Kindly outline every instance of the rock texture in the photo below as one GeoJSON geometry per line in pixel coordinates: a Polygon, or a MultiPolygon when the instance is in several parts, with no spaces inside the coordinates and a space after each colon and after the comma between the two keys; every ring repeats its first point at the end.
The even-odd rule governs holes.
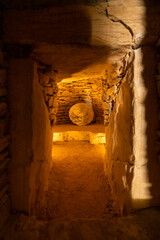
{"type": "Polygon", "coordinates": [[[69,114],[70,120],[75,124],[79,126],[84,126],[89,124],[93,121],[94,113],[92,107],[85,103],[78,103],[74,105],[70,108],[69,114]]]}
{"type": "Polygon", "coordinates": [[[9,117],[8,96],[8,91],[7,74],[8,70],[6,62],[4,56],[4,52],[2,52],[2,46],[0,41],[0,237],[3,229],[9,216],[10,208],[9,184],[8,174],[7,173],[8,164],[10,161],[9,146],[10,142],[9,123],[9,117]]]}
{"type": "Polygon", "coordinates": [[[72,221],[59,222],[51,221],[47,222],[47,221],[38,220],[34,217],[30,217],[22,215],[13,216],[8,225],[7,224],[8,230],[5,236],[4,235],[4,240],[11,240],[9,239],[19,240],[21,239],[26,240],[31,239],[36,240],[40,240],[49,239],[47,240],[59,239],[63,240],[68,239],[73,240],[77,239],[82,240],[98,239],[113,240],[117,240],[121,239],[126,240],[155,240],[160,239],[160,233],[159,229],[160,223],[160,209],[146,209],[136,213],[130,216],[121,218],[114,217],[110,218],[94,219],[79,219],[72,221]]]}
{"type": "Polygon", "coordinates": [[[134,54],[132,50],[130,52],[120,59],[115,59],[107,63],[101,78],[81,79],[68,79],[64,80],[58,84],[57,102],[58,106],[56,117],[57,117],[56,122],[58,124],[62,124],[70,122],[68,113],[71,106],[76,103],[83,100],[85,102],[89,103],[93,108],[95,114],[95,118],[94,120],[98,123],[103,123],[106,125],[108,124],[110,119],[112,110],[122,82],[123,82],[124,77],[128,74],[128,70],[131,66],[134,58],[134,54]]]}
{"type": "MultiPolygon", "coordinates": [[[[49,173],[52,163],[50,154],[52,146],[52,133],[51,126],[56,122],[57,104],[57,83],[64,79],[66,82],[70,80],[95,79],[102,86],[97,90],[95,84],[91,84],[91,88],[85,85],[86,97],[91,96],[87,91],[91,89],[98,95],[101,91],[101,98],[96,107],[103,110],[106,132],[107,146],[105,168],[115,201],[115,206],[120,210],[121,214],[127,214],[133,206],[137,208],[160,204],[159,179],[159,146],[159,121],[158,117],[159,91],[159,67],[155,52],[155,45],[159,49],[158,41],[160,32],[159,23],[160,19],[159,10],[159,4],[151,6],[154,1],[140,0],[83,1],[78,0],[74,6],[74,0],[62,1],[41,0],[30,1],[18,0],[2,0],[2,9],[0,13],[0,21],[3,16],[3,23],[0,23],[0,33],[3,38],[3,47],[7,57],[13,63],[9,66],[10,80],[10,104],[12,116],[11,128],[12,132],[12,143],[11,148],[12,158],[9,172],[10,176],[11,206],[12,210],[22,211],[26,213],[36,214],[36,209],[45,209],[45,194],[48,190],[49,182],[49,173]],[[35,61],[39,69],[33,67],[35,61]]],[[[0,169],[2,173],[0,178],[1,216],[0,226],[4,225],[8,216],[9,208],[6,166],[9,161],[8,152],[9,137],[8,128],[8,115],[7,84],[6,79],[7,69],[0,46],[0,169]]],[[[47,225],[47,230],[40,227],[40,238],[44,238],[44,230],[52,238],[52,227],[47,225]]],[[[87,239],[88,228],[84,227],[80,235],[87,239]]],[[[121,227],[116,230],[116,237],[126,239],[121,233],[121,227]]],[[[138,232],[135,238],[135,231],[127,236],[138,239],[140,230],[136,225],[138,232]]],[[[33,238],[39,238],[39,228],[36,228],[34,236],[29,232],[33,238]]],[[[15,237],[25,239],[23,234],[26,226],[24,223],[23,233],[15,237]]],[[[148,234],[148,223],[144,239],[151,238],[148,234]]],[[[76,238],[78,234],[71,230],[71,237],[76,238]]],[[[66,83],[62,92],[66,101],[65,89],[66,83]]],[[[66,238],[66,233],[60,232],[62,237],[66,238]]],[[[153,235],[153,239],[159,239],[159,235],[153,235]]],[[[59,105],[65,110],[60,98],[59,105]]],[[[96,118],[98,119],[100,111],[97,109],[96,118]]],[[[89,239],[94,239],[94,233],[89,239]]]]}
{"type": "Polygon", "coordinates": [[[38,69],[39,82],[41,85],[43,89],[43,94],[46,105],[49,113],[49,117],[51,125],[51,126],[56,122],[57,104],[57,97],[56,99],[58,88],[57,89],[56,75],[55,71],[53,71],[50,67],[40,66],[42,67],[38,69]]]}
{"type": "Polygon", "coordinates": [[[92,106],[94,113],[94,121],[98,123],[103,123],[104,121],[103,111],[102,98],[102,79],[82,79],[78,80],[74,79],[76,80],[69,80],[58,83],[57,104],[58,105],[56,117],[56,124],[65,124],[70,123],[69,114],[69,109],[75,104],[82,101],[92,106]]]}
{"type": "MultiPolygon", "coordinates": [[[[52,65],[54,69],[58,70],[58,79],[60,80],[74,76],[82,79],[83,78],[100,77],[105,69],[105,65],[108,59],[112,55],[120,58],[126,54],[133,46],[136,43],[140,44],[144,38],[145,30],[145,23],[144,19],[145,11],[145,7],[142,1],[130,1],[128,4],[125,0],[120,3],[116,0],[109,2],[102,2],[95,6],[82,5],[80,0],[77,5],[65,6],[66,4],[61,3],[62,7],[53,7],[42,9],[36,9],[18,10],[4,10],[4,38],[7,46],[13,42],[17,44],[30,44],[33,50],[31,54],[32,58],[40,61],[46,64],[52,65]],[[129,26],[133,33],[135,39],[125,26],[129,26]],[[108,18],[106,14],[106,8],[110,17],[108,18]],[[135,7],[134,15],[131,14],[133,9],[135,7]],[[63,57],[59,57],[62,53],[63,57]]],[[[95,5],[95,1],[90,1],[91,5],[95,5]]],[[[53,1],[52,4],[55,5],[53,1]]]]}
{"type": "Polygon", "coordinates": [[[112,114],[110,121],[106,129],[106,152],[107,150],[106,159],[106,165],[105,167],[107,176],[109,177],[109,182],[115,202],[122,215],[127,214],[131,209],[131,186],[133,175],[133,166],[134,162],[133,149],[133,140],[132,136],[133,132],[132,110],[131,106],[132,102],[132,85],[127,81],[123,83],[119,93],[116,99],[116,102],[112,114]]]}
{"type": "Polygon", "coordinates": [[[37,66],[30,58],[21,58],[19,59],[13,59],[10,62],[9,89],[10,101],[10,107],[12,115],[11,129],[12,139],[14,139],[11,144],[11,150],[12,158],[9,169],[10,183],[10,188],[12,199],[11,204],[12,210],[24,212],[28,214],[30,213],[34,214],[36,205],[41,206],[43,201],[44,193],[48,186],[48,174],[50,169],[51,161],[52,139],[52,132],[49,117],[48,109],[44,100],[43,89],[39,82],[37,66]],[[20,109],[24,110],[19,114],[20,109]]]}

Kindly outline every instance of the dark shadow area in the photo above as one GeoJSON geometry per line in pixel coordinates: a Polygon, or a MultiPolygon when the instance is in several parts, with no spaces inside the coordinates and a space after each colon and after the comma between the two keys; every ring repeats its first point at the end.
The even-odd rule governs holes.
{"type": "MultiPolygon", "coordinates": [[[[149,180],[150,186],[148,187],[152,198],[150,204],[155,206],[160,204],[160,192],[159,183],[160,179],[159,175],[160,169],[160,162],[158,162],[158,155],[160,152],[160,146],[157,137],[157,132],[159,128],[158,115],[159,106],[158,99],[158,94],[156,86],[156,78],[155,80],[156,75],[157,57],[156,46],[158,39],[160,36],[160,12],[158,11],[158,7],[160,11],[160,4],[158,0],[149,1],[151,0],[145,0],[146,8],[146,34],[144,39],[142,43],[143,65],[144,69],[143,68],[142,78],[143,76],[145,86],[147,90],[147,95],[145,101],[145,113],[147,125],[146,133],[147,141],[147,154],[146,158],[148,159],[147,168],[148,168],[149,180]]],[[[139,200],[140,204],[143,200],[139,200]]]]}
{"type": "MultiPolygon", "coordinates": [[[[19,118],[24,117],[25,121],[31,125],[23,124],[19,124],[26,132],[23,137],[18,133],[17,129],[14,129],[18,137],[18,144],[26,140],[28,141],[27,134],[31,131],[37,129],[37,121],[41,126],[44,122],[44,132],[47,128],[47,133],[43,137],[42,129],[33,135],[30,141],[31,145],[35,135],[35,145],[38,149],[32,149],[29,144],[29,150],[34,150],[29,159],[26,153],[22,155],[26,157],[27,161],[20,157],[15,157],[15,152],[22,154],[23,150],[16,146],[13,146],[11,165],[12,166],[17,164],[16,160],[22,161],[18,170],[10,167],[12,175],[9,180],[13,187],[11,191],[12,206],[12,210],[16,210],[25,214],[34,213],[36,204],[41,209],[46,208],[45,196],[46,193],[43,188],[44,178],[48,179],[46,172],[50,170],[49,167],[50,160],[48,144],[53,142],[47,141],[51,132],[49,127],[46,127],[48,118],[44,115],[48,113],[42,110],[46,109],[42,98],[43,91],[32,73],[34,62],[32,59],[38,63],[40,61],[48,67],[53,65],[53,70],[59,72],[59,68],[65,72],[67,76],[80,71],[88,66],[101,62],[109,56],[109,49],[106,47],[89,47],[92,37],[92,27],[90,18],[82,8],[73,10],[68,8],[67,12],[59,10],[58,17],[54,18],[57,12],[47,9],[46,12],[40,10],[36,11],[32,10],[24,11],[8,11],[4,15],[4,49],[10,62],[9,71],[10,74],[9,91],[13,93],[12,88],[16,91],[20,88],[20,93],[17,99],[14,94],[10,104],[15,104],[14,100],[19,100],[15,103],[21,103],[20,108],[20,114],[18,114],[19,108],[15,109],[11,109],[12,117],[12,122],[18,122],[19,118]],[[32,54],[39,43],[46,43],[46,49],[40,48],[40,53],[38,57],[32,54]],[[38,113],[32,114],[26,114],[25,108],[31,110],[38,110],[38,113]],[[25,86],[25,77],[29,77],[26,81],[27,86],[30,84],[32,88],[27,95],[27,89],[25,86]],[[24,197],[26,201],[19,204],[18,200],[20,196],[24,197]],[[20,188],[15,188],[17,180],[22,183],[20,188]],[[26,99],[32,93],[32,89],[35,95],[27,100],[26,99]],[[29,107],[23,102],[24,95],[29,107]],[[23,174],[22,166],[24,163],[24,170],[28,172],[23,174]],[[22,61],[23,67],[16,63],[22,61]],[[44,112],[43,119],[39,110],[44,112]],[[43,142],[44,149],[38,143],[43,142]],[[52,53],[50,47],[55,45],[52,53]],[[30,183],[32,177],[33,179],[32,186],[30,183]],[[36,101],[30,104],[30,100],[36,101]],[[13,205],[14,199],[17,205],[13,205]],[[22,73],[25,68],[24,77],[22,73]],[[72,49],[68,44],[73,45],[72,49]],[[64,44],[64,48],[59,47],[64,44]],[[33,114],[35,117],[35,122],[33,119],[33,114]],[[35,170],[29,169],[30,166],[35,170]],[[13,86],[15,79],[15,88],[13,86]],[[35,83],[35,80],[37,85],[31,85],[35,83]],[[28,69],[26,61],[28,61],[28,69]],[[27,191],[23,194],[23,190],[27,191]],[[44,202],[40,199],[45,199],[44,202]],[[41,109],[43,105],[44,109],[41,109]],[[29,160],[29,163],[25,163],[29,160]],[[16,67],[14,67],[14,62],[16,67]]],[[[29,143],[24,144],[25,146],[29,143]]],[[[14,135],[12,131],[12,136],[14,135]]]]}
{"type": "Polygon", "coordinates": [[[87,13],[81,7],[77,8],[76,6],[72,6],[64,8],[54,8],[38,10],[22,10],[4,11],[4,23],[5,29],[4,27],[3,32],[4,42],[15,43],[26,43],[45,42],[55,44],[79,43],[84,44],[89,44],[91,37],[91,25],[89,17],[87,13]]]}
{"type": "Polygon", "coordinates": [[[29,0],[11,0],[13,1],[7,0],[0,0],[2,1],[1,4],[4,7],[2,8],[11,9],[30,9],[28,8],[36,9],[40,9],[45,7],[60,6],[65,6],[73,4],[83,4],[93,6],[100,2],[107,2],[110,0],[53,0],[33,0],[35,1],[29,0]]]}
{"type": "Polygon", "coordinates": [[[69,77],[74,73],[79,72],[85,68],[92,65],[102,63],[106,60],[110,53],[110,48],[106,46],[91,46],[92,38],[92,21],[86,9],[81,6],[72,5],[72,6],[57,8],[51,8],[35,10],[31,9],[25,10],[4,10],[3,15],[3,22],[4,26],[3,31],[4,48],[9,58],[31,57],[34,60],[53,67],[58,73],[61,79],[69,77]]]}

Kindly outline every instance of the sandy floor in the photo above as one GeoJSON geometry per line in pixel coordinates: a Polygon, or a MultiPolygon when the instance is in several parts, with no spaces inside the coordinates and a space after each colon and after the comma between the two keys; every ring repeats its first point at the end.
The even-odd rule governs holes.
{"type": "Polygon", "coordinates": [[[110,203],[112,202],[109,187],[103,169],[103,162],[105,151],[104,146],[100,145],[92,145],[88,143],[78,142],[69,142],[69,143],[53,145],[53,167],[50,176],[50,181],[49,192],[47,193],[48,217],[52,218],[49,220],[37,220],[36,217],[31,217],[21,214],[12,215],[9,221],[5,226],[6,228],[4,234],[3,240],[89,240],[160,240],[160,208],[155,208],[145,209],[126,217],[116,217],[110,203]]]}
{"type": "Polygon", "coordinates": [[[92,145],[88,143],[80,141],[73,142],[69,142],[53,145],[53,167],[50,176],[50,183],[49,190],[47,194],[47,217],[60,220],[68,220],[80,218],[95,218],[102,217],[111,210],[111,198],[110,189],[106,178],[104,172],[104,159],[105,149],[104,145],[92,145]]]}

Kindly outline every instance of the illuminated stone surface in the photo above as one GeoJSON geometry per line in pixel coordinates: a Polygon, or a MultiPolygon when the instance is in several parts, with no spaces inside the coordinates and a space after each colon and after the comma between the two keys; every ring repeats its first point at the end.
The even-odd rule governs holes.
{"type": "Polygon", "coordinates": [[[70,108],[69,114],[70,120],[75,124],[79,126],[82,126],[90,124],[93,120],[94,114],[93,110],[88,104],[84,103],[78,103],[74,105],[70,108]]]}
{"type": "Polygon", "coordinates": [[[98,78],[100,79],[90,78],[92,79],[76,79],[64,80],[59,83],[58,84],[57,100],[58,106],[56,117],[56,124],[64,124],[71,123],[68,113],[71,107],[81,99],[81,101],[85,102],[90,105],[92,105],[92,107],[94,111],[94,120],[98,123],[103,123],[104,121],[103,112],[104,114],[102,103],[102,95],[101,97],[102,89],[102,79],[98,78]]]}
{"type": "MultiPolygon", "coordinates": [[[[159,82],[157,82],[158,93],[156,91],[154,79],[156,64],[155,47],[159,34],[159,22],[160,18],[158,6],[154,9],[146,3],[155,1],[143,0],[112,0],[96,5],[61,6],[61,2],[57,7],[51,8],[49,2],[53,4],[54,0],[36,0],[39,6],[29,0],[16,1],[1,0],[6,3],[2,9],[3,30],[1,47],[4,43],[5,59],[16,61],[16,57],[33,59],[36,63],[48,67],[52,66],[53,71],[38,75],[37,82],[34,81],[33,96],[29,90],[29,84],[26,80],[28,75],[33,75],[30,67],[19,65],[5,69],[0,52],[0,93],[3,97],[0,106],[0,122],[0,136],[7,134],[4,119],[8,119],[8,102],[12,113],[11,127],[15,130],[15,135],[12,131],[12,144],[16,145],[10,154],[12,158],[10,162],[11,169],[9,179],[5,182],[2,173],[1,182],[5,185],[10,181],[10,193],[12,210],[28,213],[28,208],[33,214],[38,205],[42,208],[42,216],[46,208],[45,201],[45,194],[51,194],[51,200],[56,201],[53,210],[56,215],[57,205],[62,198],[57,198],[52,185],[53,192],[48,192],[48,175],[50,171],[50,151],[52,142],[50,138],[51,132],[49,118],[52,125],[56,122],[56,81],[75,79],[81,80],[95,78],[101,79],[103,88],[101,93],[103,102],[105,125],[110,124],[106,130],[107,141],[106,150],[107,148],[105,166],[113,196],[122,214],[127,214],[130,210],[131,199],[135,202],[134,207],[144,207],[157,204],[160,200],[159,183],[159,163],[157,157],[159,150],[156,144],[156,129],[160,129],[157,121],[158,106],[159,82]],[[11,102],[7,100],[5,89],[7,84],[6,77],[8,71],[12,79],[9,88],[15,96],[11,102]],[[23,44],[27,44],[32,53],[20,50],[26,50],[23,44]],[[137,63],[137,53],[143,59],[137,63]],[[7,11],[7,4],[11,4],[11,9],[7,11]],[[135,48],[142,49],[140,53],[135,48]],[[134,67],[130,64],[134,60],[134,67]],[[108,16],[105,15],[107,8],[108,16]],[[29,167],[32,162],[32,168],[29,167]],[[51,77],[54,81],[50,81],[51,77]]],[[[103,226],[96,223],[95,227],[90,225],[94,232],[88,230],[88,226],[84,224],[79,231],[72,226],[68,237],[65,232],[53,228],[49,225],[46,239],[52,238],[59,239],[64,237],[70,239],[100,239],[112,239],[106,231],[111,229],[118,239],[141,239],[143,234],[143,239],[159,239],[154,230],[154,236],[150,236],[137,225],[134,230],[127,221],[125,228],[131,238],[127,234],[123,236],[123,227],[112,229],[107,222],[104,227],[105,231],[101,231],[103,226]],[[61,235],[56,237],[56,233],[61,235]],[[96,234],[96,225],[98,229],[96,234]]],[[[0,229],[9,211],[9,206],[7,202],[8,186],[2,186],[0,191],[1,199],[0,229]]],[[[67,81],[64,88],[68,90],[69,96],[63,92],[64,98],[74,101],[67,110],[67,115],[70,107],[78,101],[73,98],[73,86],[70,90],[67,81]]],[[[0,154],[2,172],[7,172],[4,166],[6,161],[6,147],[0,154]]],[[[59,167],[61,185],[57,187],[58,191],[65,186],[62,179],[68,179],[59,167]]],[[[37,230],[34,237],[26,236],[9,237],[8,239],[36,239],[37,230]]],[[[148,231],[155,229],[150,223],[144,228],[148,231]]],[[[77,137],[75,133],[66,137],[70,140],[77,137]]],[[[44,229],[40,229],[40,238],[44,239],[44,229]]],[[[80,174],[79,180],[84,180],[89,171],[86,175],[80,174]]],[[[92,84],[93,92],[98,92],[97,86],[92,84]]],[[[100,106],[99,102],[92,105],[96,116],[95,105],[100,106]]],[[[56,168],[50,178],[56,177],[56,168]]],[[[78,197],[77,206],[83,202],[78,197]]],[[[88,91],[87,97],[91,97],[91,92],[88,91]]],[[[71,0],[62,0],[68,4],[71,0]]],[[[82,101],[89,103],[86,99],[81,98],[82,101]]],[[[87,0],[91,3],[100,1],[87,0]]],[[[1,144],[6,138],[1,137],[1,144]]],[[[81,188],[76,188],[76,193],[81,190],[81,188]]],[[[75,0],[79,3],[87,1],[75,0]]],[[[76,181],[69,177],[69,181],[76,181]]],[[[69,203],[72,208],[72,203],[69,199],[69,203]]],[[[86,185],[90,183],[87,178],[86,185]]],[[[64,112],[59,115],[64,117],[64,112]]],[[[84,163],[80,166],[83,170],[84,163]]],[[[157,75],[157,81],[159,81],[159,75],[157,75]]],[[[67,164],[67,170],[71,165],[67,164]]],[[[70,194],[71,200],[74,194],[70,194]]],[[[144,219],[150,219],[150,215],[144,219]]],[[[80,221],[76,221],[80,227],[80,221]]],[[[79,137],[84,137],[82,133],[79,137]]],[[[84,152],[84,147],[80,152],[84,152]]]]}

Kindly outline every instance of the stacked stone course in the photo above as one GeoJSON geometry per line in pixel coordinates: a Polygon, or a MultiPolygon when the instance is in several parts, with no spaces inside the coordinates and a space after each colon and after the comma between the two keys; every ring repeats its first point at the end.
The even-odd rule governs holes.
{"type": "Polygon", "coordinates": [[[56,114],[57,119],[56,124],[62,124],[71,123],[70,119],[69,118],[69,109],[75,104],[80,102],[84,102],[89,104],[93,108],[95,117],[94,121],[98,123],[103,123],[103,118],[104,120],[103,114],[102,93],[102,79],[81,79],[79,80],[67,80],[67,82],[62,82],[58,84],[58,88],[57,101],[58,105],[57,116],[56,114]]]}
{"type": "Polygon", "coordinates": [[[47,68],[39,69],[38,73],[39,77],[39,79],[40,83],[43,88],[43,93],[45,102],[48,109],[50,122],[51,122],[51,125],[55,125],[54,124],[56,120],[57,104],[56,98],[58,89],[57,87],[56,78],[56,74],[52,71],[46,67],[47,68]]]}
{"type": "Polygon", "coordinates": [[[97,123],[103,123],[107,126],[109,122],[112,110],[113,110],[114,102],[116,101],[116,97],[120,89],[121,84],[125,78],[126,75],[132,63],[134,56],[133,52],[130,52],[126,54],[125,53],[124,57],[115,62],[108,64],[107,68],[103,77],[95,79],[95,78],[88,79],[72,80],[63,81],[58,84],[58,91],[57,96],[58,108],[56,118],[57,116],[56,124],[62,124],[71,123],[69,116],[69,110],[73,105],[77,103],[82,102],[88,103],[92,107],[94,111],[95,117],[94,121],[97,123]]]}

